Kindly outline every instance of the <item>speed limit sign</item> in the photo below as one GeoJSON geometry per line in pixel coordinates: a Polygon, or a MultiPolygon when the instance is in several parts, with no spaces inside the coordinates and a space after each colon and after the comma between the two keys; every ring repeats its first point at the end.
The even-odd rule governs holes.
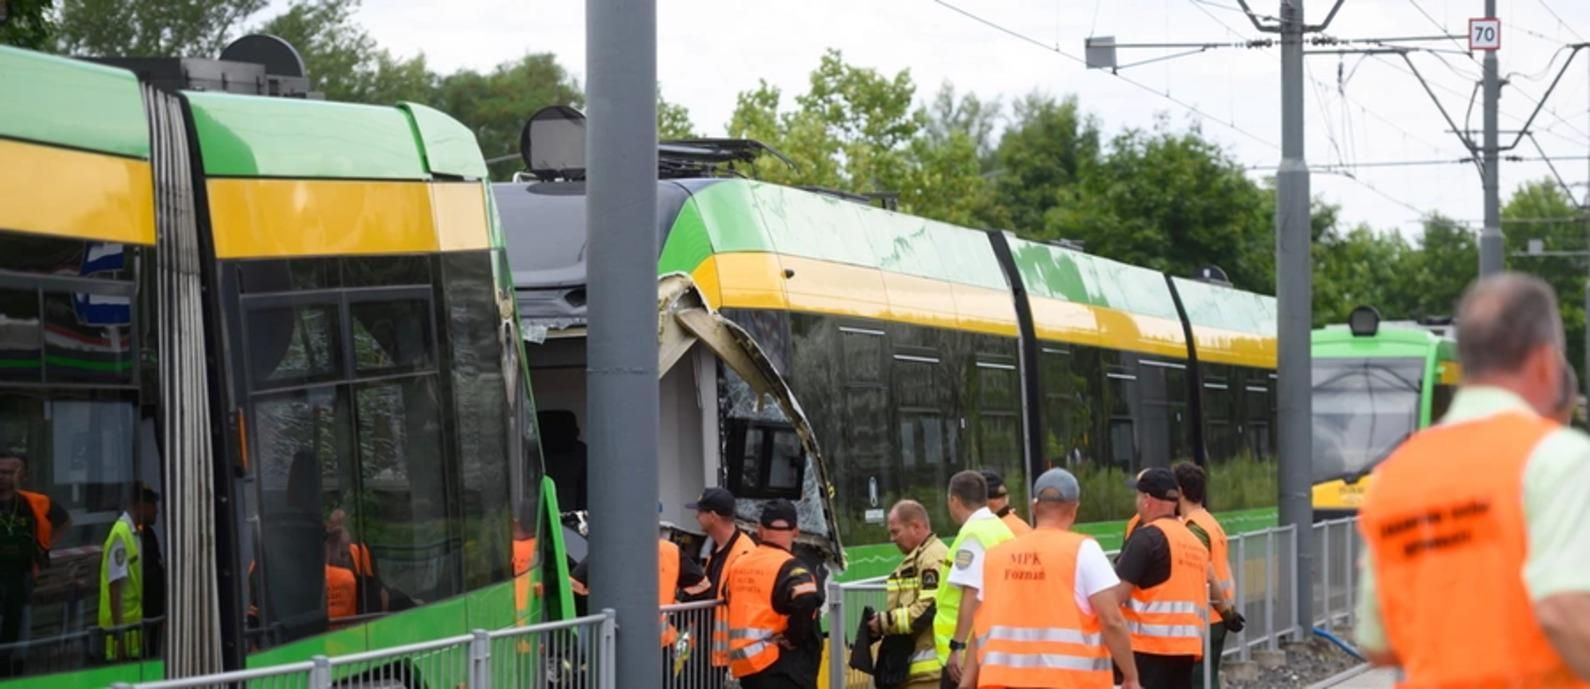
{"type": "Polygon", "coordinates": [[[1470,51],[1494,51],[1499,50],[1501,41],[1500,33],[1501,29],[1499,18],[1471,18],[1469,22],[1469,45],[1470,51]]]}

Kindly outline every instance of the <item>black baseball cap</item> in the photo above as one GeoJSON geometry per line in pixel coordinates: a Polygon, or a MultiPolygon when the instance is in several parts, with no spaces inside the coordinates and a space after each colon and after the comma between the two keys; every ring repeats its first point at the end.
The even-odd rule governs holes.
{"type": "Polygon", "coordinates": [[[797,528],[798,518],[795,506],[789,501],[785,499],[776,499],[766,503],[763,507],[759,522],[761,526],[772,529],[781,530],[792,530],[797,528]]]}
{"type": "Polygon", "coordinates": [[[1136,478],[1127,482],[1128,487],[1157,499],[1171,501],[1178,500],[1180,495],[1178,484],[1173,473],[1170,469],[1162,467],[1154,467],[1141,471],[1136,478]]]}
{"type": "Polygon", "coordinates": [[[716,487],[706,489],[698,500],[687,504],[686,509],[715,513],[721,516],[733,517],[735,510],[735,499],[732,493],[725,489],[716,487]]]}
{"type": "Polygon", "coordinates": [[[981,470],[980,472],[984,479],[987,487],[987,496],[991,498],[1002,497],[1007,495],[1008,491],[1002,478],[998,473],[988,470],[981,470]]]}

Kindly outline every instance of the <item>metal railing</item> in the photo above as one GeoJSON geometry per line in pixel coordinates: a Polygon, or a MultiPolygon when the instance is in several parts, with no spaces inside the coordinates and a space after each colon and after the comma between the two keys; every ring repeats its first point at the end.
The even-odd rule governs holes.
{"type": "Polygon", "coordinates": [[[471,634],[386,649],[334,657],[316,656],[308,661],[195,677],[130,684],[118,682],[112,689],[197,689],[245,687],[249,689],[326,689],[369,686],[398,687],[444,686],[477,689],[557,686],[566,689],[615,689],[614,613],[607,609],[600,614],[573,619],[494,631],[477,630],[471,634]]]}
{"type": "MultiPolygon", "coordinates": [[[[186,689],[204,687],[246,687],[250,689],[329,689],[347,686],[443,686],[478,689],[556,686],[565,689],[614,689],[616,619],[609,610],[587,617],[448,638],[406,646],[335,657],[316,656],[309,661],[192,678],[114,685],[115,689],[186,689]]],[[[1237,605],[1246,620],[1244,631],[1228,636],[1222,657],[1248,661],[1255,649],[1279,650],[1282,641],[1300,641],[1311,633],[1297,618],[1295,566],[1298,536],[1291,525],[1228,536],[1229,556],[1237,605]]],[[[663,689],[715,689],[727,683],[726,668],[712,665],[713,625],[722,608],[721,601],[703,601],[662,607],[663,689]]],[[[1313,524],[1315,548],[1313,573],[1315,619],[1308,625],[1330,628],[1353,624],[1357,577],[1357,558],[1363,547],[1354,518],[1313,524]]],[[[878,612],[885,608],[885,577],[849,582],[828,581],[824,609],[827,632],[827,686],[831,689],[866,689],[873,686],[872,677],[848,667],[849,651],[867,606],[878,612]]]]}
{"type": "MultiPolygon", "coordinates": [[[[1298,620],[1296,570],[1298,541],[1295,527],[1289,525],[1227,536],[1236,603],[1246,622],[1243,632],[1228,635],[1221,657],[1250,662],[1254,650],[1279,651],[1282,642],[1301,641],[1311,634],[1298,620]]],[[[1316,619],[1312,625],[1329,627],[1351,622],[1356,599],[1357,557],[1363,547],[1353,518],[1313,524],[1315,547],[1313,575],[1316,619]]],[[[880,610],[884,607],[884,577],[844,583],[829,582],[825,606],[828,619],[828,684],[831,689],[869,689],[873,678],[848,667],[849,650],[865,606],[880,610]]],[[[1206,685],[1213,668],[1205,663],[1206,685]]],[[[1206,658],[1210,651],[1206,634],[1206,658]]],[[[1113,559],[1118,551],[1106,553],[1113,559]]]]}

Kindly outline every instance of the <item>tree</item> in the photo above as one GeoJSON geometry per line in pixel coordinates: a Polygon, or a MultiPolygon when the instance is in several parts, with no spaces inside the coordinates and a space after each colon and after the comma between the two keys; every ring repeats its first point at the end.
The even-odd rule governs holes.
{"type": "Polygon", "coordinates": [[[999,205],[1002,210],[1001,224],[1023,235],[1039,235],[1043,233],[1045,215],[1069,199],[1067,191],[1078,184],[1084,171],[1097,164],[1101,149],[1097,123],[1093,118],[1081,116],[1075,96],[1059,101],[1035,92],[1014,104],[1012,123],[1002,136],[993,156],[993,172],[999,205]]]}
{"type": "Polygon", "coordinates": [[[33,50],[48,50],[54,25],[50,11],[53,4],[53,0],[0,0],[0,44],[33,50]]]}
{"type": "Polygon", "coordinates": [[[528,54],[518,60],[501,64],[486,74],[463,69],[441,79],[430,104],[463,122],[474,132],[487,159],[512,156],[489,166],[494,180],[508,179],[516,171],[523,170],[523,163],[518,157],[520,134],[526,121],[536,110],[549,105],[567,105],[578,107],[583,104],[583,91],[551,53],[528,54]]]}
{"type": "Polygon", "coordinates": [[[427,68],[423,55],[407,58],[396,57],[378,45],[353,19],[359,5],[359,0],[295,0],[286,11],[266,22],[258,31],[278,36],[294,46],[303,58],[311,81],[327,100],[379,104],[390,104],[406,100],[425,102],[432,97],[436,78],[427,68]]]}
{"type": "Polygon", "coordinates": [[[268,0],[62,0],[53,49],[63,54],[108,57],[215,57],[227,43],[240,22],[264,8],[268,0]]]}
{"type": "MultiPolygon", "coordinates": [[[[1522,185],[1511,197],[1501,211],[1508,254],[1526,252],[1529,239],[1542,239],[1547,250],[1564,251],[1581,251],[1590,249],[1585,240],[1590,236],[1590,216],[1585,215],[1570,196],[1550,178],[1522,185]]],[[[1510,268],[1537,274],[1555,289],[1560,304],[1569,359],[1584,380],[1585,291],[1587,282],[1587,261],[1585,257],[1569,256],[1565,257],[1515,257],[1509,259],[1510,268]]]]}
{"type": "MultiPolygon", "coordinates": [[[[1178,275],[1189,275],[1203,265],[1219,265],[1238,288],[1267,292],[1273,287],[1272,220],[1265,212],[1268,196],[1219,146],[1203,138],[1195,126],[1181,133],[1171,131],[1163,118],[1152,133],[1129,129],[1111,141],[1108,152],[1094,165],[1077,165],[1081,183],[1059,187],[1057,200],[1044,214],[1039,237],[1081,239],[1089,252],[1178,275]]],[[[1069,173],[1063,168],[1053,168],[1052,173],[1069,173]]]]}
{"type": "Polygon", "coordinates": [[[658,135],[660,140],[687,139],[701,137],[695,131],[688,109],[682,105],[672,103],[663,98],[659,88],[657,104],[658,135]]]}

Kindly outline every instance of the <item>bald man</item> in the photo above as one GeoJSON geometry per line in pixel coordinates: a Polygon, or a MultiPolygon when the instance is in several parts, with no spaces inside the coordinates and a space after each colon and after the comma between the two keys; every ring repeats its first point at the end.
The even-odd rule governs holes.
{"type": "Polygon", "coordinates": [[[1590,437],[1541,416],[1538,410],[1560,407],[1565,375],[1564,338],[1555,291],[1536,277],[1506,272],[1478,280],[1466,291],[1459,308],[1458,352],[1465,379],[1441,423],[1414,434],[1377,468],[1360,515],[1360,528],[1368,545],[1361,564],[1358,641],[1374,664],[1402,666],[1409,686],[1548,686],[1590,681],[1590,551],[1583,538],[1590,529],[1590,437]]]}

